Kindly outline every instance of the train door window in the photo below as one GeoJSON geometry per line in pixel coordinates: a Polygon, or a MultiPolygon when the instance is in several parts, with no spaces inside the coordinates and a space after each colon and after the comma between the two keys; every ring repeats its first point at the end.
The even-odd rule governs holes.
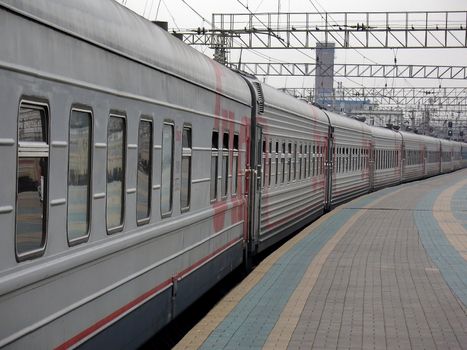
{"type": "Polygon", "coordinates": [[[182,135],[182,147],[181,170],[181,188],[180,197],[181,211],[184,212],[188,211],[190,207],[191,195],[191,189],[192,155],[192,130],[191,125],[184,125],[182,135]]]}
{"type": "Polygon", "coordinates": [[[151,181],[152,177],[152,157],[153,139],[152,135],[153,133],[152,120],[141,118],[138,130],[138,148],[137,171],[137,182],[136,205],[136,213],[137,223],[140,225],[149,222],[151,206],[151,197],[152,185],[151,181]]]}
{"type": "Polygon", "coordinates": [[[162,162],[161,185],[161,213],[162,217],[170,216],[172,209],[173,185],[173,164],[174,142],[174,124],[169,121],[163,123],[162,138],[162,162]]]}
{"type": "Polygon", "coordinates": [[[218,167],[218,149],[219,135],[218,131],[213,131],[212,134],[211,157],[211,161],[210,192],[210,200],[214,202],[217,198],[217,189],[218,167]]]}
{"type": "Polygon", "coordinates": [[[273,152],[273,144],[270,140],[269,145],[269,154],[268,171],[268,186],[271,186],[271,174],[272,170],[273,152]]]}
{"type": "Polygon", "coordinates": [[[48,131],[48,107],[43,104],[35,104],[21,101],[18,120],[18,144],[17,177],[16,224],[15,242],[16,248],[16,256],[19,261],[38,256],[44,252],[47,231],[48,167],[49,148],[48,131]]]}
{"type": "MultiPolygon", "coordinates": [[[[238,181],[238,169],[239,149],[239,136],[238,134],[234,134],[233,143],[233,158],[232,167],[233,165],[232,174],[232,195],[236,195],[237,193],[238,181]]],[[[270,167],[270,162],[269,165],[270,167]]],[[[269,182],[270,184],[270,179],[269,182]]]]}
{"type": "Polygon", "coordinates": [[[281,183],[284,183],[285,181],[285,166],[286,148],[285,143],[282,143],[281,163],[281,172],[282,170],[281,179],[282,177],[281,183]]]}
{"type": "Polygon", "coordinates": [[[107,192],[106,213],[107,230],[109,234],[119,231],[123,228],[124,216],[125,177],[125,167],[126,121],[122,116],[114,115],[110,115],[108,123],[107,138],[107,183],[106,188],[107,192]]]}
{"type": "Polygon", "coordinates": [[[228,189],[229,164],[229,133],[225,133],[223,134],[222,161],[222,182],[221,195],[223,198],[227,197],[228,189]]]}
{"type": "Polygon", "coordinates": [[[70,245],[77,244],[88,239],[89,233],[90,196],[91,178],[90,174],[91,164],[91,146],[92,124],[91,112],[84,110],[72,109],[70,117],[69,138],[68,173],[67,224],[67,229],[68,241],[70,245]]]}
{"type": "Polygon", "coordinates": [[[276,142],[276,154],[275,171],[275,182],[276,186],[278,184],[279,172],[279,142],[276,142]]]}
{"type": "Polygon", "coordinates": [[[290,182],[292,177],[292,144],[290,143],[288,143],[287,164],[288,174],[288,182],[290,182]]]}

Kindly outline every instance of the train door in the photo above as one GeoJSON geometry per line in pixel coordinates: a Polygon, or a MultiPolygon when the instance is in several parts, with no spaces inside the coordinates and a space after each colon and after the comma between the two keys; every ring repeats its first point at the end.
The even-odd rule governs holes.
{"type": "Polygon", "coordinates": [[[328,138],[328,144],[325,163],[325,187],[324,191],[325,191],[324,207],[325,211],[330,210],[332,205],[332,196],[333,174],[334,152],[333,131],[333,127],[329,127],[328,138]]]}
{"type": "Polygon", "coordinates": [[[250,168],[246,170],[249,181],[249,198],[248,221],[248,247],[246,253],[247,255],[245,261],[248,270],[251,262],[249,255],[255,255],[257,251],[259,241],[260,229],[260,212],[261,204],[262,182],[262,137],[262,127],[258,125],[252,125],[252,134],[250,156],[250,168]]]}

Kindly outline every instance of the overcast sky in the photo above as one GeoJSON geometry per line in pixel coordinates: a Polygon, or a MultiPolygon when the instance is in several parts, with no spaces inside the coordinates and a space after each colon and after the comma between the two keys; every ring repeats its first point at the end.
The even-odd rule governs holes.
{"type": "MultiPolygon", "coordinates": [[[[280,12],[316,12],[315,6],[321,11],[333,12],[384,11],[467,11],[467,0],[394,0],[388,1],[366,0],[280,0],[162,0],[118,0],[118,2],[126,2],[126,6],[141,15],[152,20],[156,19],[169,22],[169,28],[184,30],[202,27],[211,28],[206,21],[210,22],[212,18],[212,13],[248,13],[243,4],[254,12],[277,12],[280,7],[280,12]]],[[[465,66],[467,62],[467,49],[422,49],[412,50],[408,49],[348,50],[341,49],[336,51],[335,63],[370,63],[374,61],[380,64],[393,64],[395,56],[399,64],[454,65],[465,66]]],[[[413,79],[409,80],[401,79],[372,79],[354,78],[350,79],[336,78],[336,81],[342,81],[345,87],[364,85],[368,87],[388,86],[449,86],[466,86],[465,81],[444,81],[421,79],[413,79]]],[[[306,52],[261,50],[263,54],[282,61],[287,60],[298,62],[312,61],[311,57],[315,56],[314,49],[306,52]]],[[[309,77],[301,78],[269,78],[267,82],[277,87],[285,86],[290,87],[313,86],[314,78],[309,77]]],[[[261,61],[257,54],[248,51],[243,53],[242,61],[261,61]]],[[[232,57],[238,56],[238,52],[233,52],[232,57]]]]}

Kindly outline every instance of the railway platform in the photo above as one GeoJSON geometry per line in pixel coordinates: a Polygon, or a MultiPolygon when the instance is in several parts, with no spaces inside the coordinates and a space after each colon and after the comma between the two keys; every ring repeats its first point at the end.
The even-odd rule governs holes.
{"type": "Polygon", "coordinates": [[[176,349],[437,349],[467,349],[467,168],[456,172],[381,190],[356,199],[337,208],[319,219],[285,243],[251,272],[246,279],[220,302],[177,344],[176,349]]]}

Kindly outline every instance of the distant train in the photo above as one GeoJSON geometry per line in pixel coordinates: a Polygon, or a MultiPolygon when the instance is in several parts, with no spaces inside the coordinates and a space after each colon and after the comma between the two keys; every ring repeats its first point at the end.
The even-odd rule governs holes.
{"type": "Polygon", "coordinates": [[[254,79],[221,66],[112,0],[0,0],[0,161],[0,347],[27,348],[136,348],[239,265],[340,203],[373,190],[462,168],[467,165],[467,144],[374,127],[320,109],[282,93],[254,79]]]}

